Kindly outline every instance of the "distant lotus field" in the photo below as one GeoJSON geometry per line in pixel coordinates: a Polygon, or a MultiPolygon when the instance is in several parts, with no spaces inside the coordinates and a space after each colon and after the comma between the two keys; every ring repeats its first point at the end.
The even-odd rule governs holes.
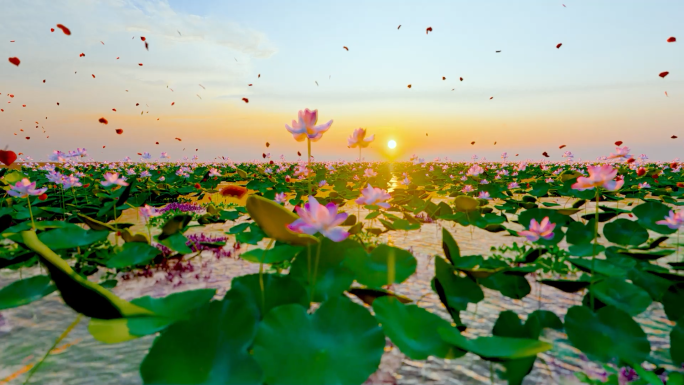
{"type": "MultiPolygon", "coordinates": [[[[82,163],[77,156],[50,163],[20,163],[1,169],[0,228],[0,273],[13,277],[0,290],[0,310],[11,323],[12,309],[42,301],[55,291],[78,316],[30,368],[9,379],[28,382],[77,323],[87,321],[89,334],[102,344],[130,344],[143,336],[155,336],[153,344],[139,364],[139,381],[145,384],[363,384],[377,371],[384,355],[397,348],[411,362],[436,357],[456,364],[470,355],[487,362],[491,383],[520,384],[555,347],[548,333],[560,333],[596,370],[575,373],[576,381],[589,384],[684,384],[684,265],[679,234],[684,221],[684,173],[679,162],[664,163],[626,157],[618,147],[618,156],[597,162],[509,162],[424,160],[415,157],[409,162],[283,162],[265,157],[262,162],[175,162],[159,161],[82,163]],[[427,295],[438,297],[441,313],[423,308],[420,297],[400,294],[419,266],[413,249],[396,246],[403,238],[426,231],[428,225],[439,229],[438,253],[430,255],[427,295]],[[215,288],[185,289],[189,282],[202,282],[205,273],[192,267],[200,258],[206,267],[226,258],[241,260],[259,272],[236,276],[220,294],[215,288]],[[539,309],[522,312],[502,310],[486,334],[473,335],[478,304],[493,293],[514,300],[539,297],[539,309]],[[160,274],[173,286],[166,296],[125,300],[110,290],[134,280],[160,274]],[[454,234],[458,233],[477,241],[492,234],[514,246],[493,245],[488,253],[465,255],[454,234]],[[667,331],[658,341],[636,318],[653,309],[665,314],[667,331]],[[560,312],[542,309],[541,298],[557,293],[576,293],[580,299],[560,312]]],[[[365,129],[349,141],[364,142],[365,129]]]]}

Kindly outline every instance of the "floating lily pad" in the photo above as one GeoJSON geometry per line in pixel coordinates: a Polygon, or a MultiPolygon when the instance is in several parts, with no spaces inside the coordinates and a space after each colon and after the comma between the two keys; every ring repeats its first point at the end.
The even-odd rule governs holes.
{"type": "Polygon", "coordinates": [[[636,321],[631,318],[629,314],[613,306],[606,306],[593,313],[587,306],[574,306],[569,309],[565,318],[565,328],[569,339],[573,346],[580,350],[591,358],[604,362],[608,362],[613,359],[620,359],[630,362],[642,362],[650,355],[650,344],[645,333],[636,321]]]}
{"type": "Polygon", "coordinates": [[[366,309],[344,297],[336,297],[325,302],[312,314],[307,314],[306,308],[298,305],[286,305],[277,307],[270,311],[259,325],[258,333],[254,341],[253,355],[265,372],[264,382],[270,384],[285,384],[316,385],[330,383],[333,378],[335,384],[361,384],[378,368],[385,344],[385,338],[377,322],[366,309]]]}
{"type": "Polygon", "coordinates": [[[0,310],[21,306],[35,301],[40,299],[56,290],[55,286],[51,284],[50,276],[42,275],[32,277],[19,280],[12,283],[0,289],[0,310]]]}
{"type": "Polygon", "coordinates": [[[451,345],[444,342],[437,331],[438,328],[449,328],[450,324],[439,316],[415,305],[405,305],[395,298],[389,297],[384,297],[374,301],[373,307],[376,317],[380,322],[385,333],[404,354],[415,360],[422,360],[430,356],[434,356],[442,358],[456,358],[464,355],[465,351],[455,348],[451,345]]]}

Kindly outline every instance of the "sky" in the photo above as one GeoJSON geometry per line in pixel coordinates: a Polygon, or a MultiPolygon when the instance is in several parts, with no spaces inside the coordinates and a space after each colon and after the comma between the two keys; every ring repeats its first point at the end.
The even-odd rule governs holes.
{"type": "Polygon", "coordinates": [[[333,119],[332,128],[312,147],[315,160],[357,159],[359,150],[348,148],[346,138],[360,126],[376,139],[363,155],[368,160],[406,160],[413,154],[428,159],[447,156],[454,160],[470,160],[473,155],[497,161],[503,151],[512,159],[541,159],[545,150],[556,161],[568,149],[578,158],[592,160],[615,150],[613,142],[620,140],[636,155],[646,153],[652,161],[684,158],[684,23],[684,1],[547,0],[431,1],[325,1],[115,0],[1,1],[0,50],[5,58],[17,57],[22,61],[18,67],[3,58],[0,68],[0,145],[44,161],[53,150],[67,151],[83,146],[95,160],[117,160],[146,151],[157,157],[164,150],[173,160],[196,155],[205,162],[221,156],[237,160],[261,159],[265,151],[275,159],[297,160],[297,151],[306,153],[306,142],[296,142],[285,128],[303,108],[319,109],[319,124],[333,119]],[[69,37],[55,27],[60,22],[72,31],[69,37]],[[396,140],[397,148],[389,151],[387,141],[396,140]],[[666,43],[672,35],[681,41],[666,43]],[[141,36],[150,44],[147,51],[141,36]],[[664,79],[657,74],[670,71],[664,79]],[[103,116],[109,124],[98,123],[103,116]]]}

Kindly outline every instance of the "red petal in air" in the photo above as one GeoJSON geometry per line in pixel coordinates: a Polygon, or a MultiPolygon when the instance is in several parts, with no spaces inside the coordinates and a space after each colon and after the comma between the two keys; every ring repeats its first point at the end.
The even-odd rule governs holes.
{"type": "Polygon", "coordinates": [[[676,38],[674,37],[669,37],[667,40],[668,43],[676,42],[676,38]]]}
{"type": "Polygon", "coordinates": [[[123,129],[119,128],[115,130],[116,133],[120,135],[123,133],[123,129]]]}
{"type": "Polygon", "coordinates": [[[15,152],[7,150],[0,150],[0,162],[6,165],[6,166],[10,166],[17,158],[17,156],[15,152]]]}
{"type": "Polygon", "coordinates": [[[617,146],[619,146],[623,144],[623,141],[616,141],[614,144],[617,146]]]}
{"type": "Polygon", "coordinates": [[[101,123],[106,125],[107,123],[108,125],[108,120],[106,118],[102,117],[97,120],[101,123]]]}
{"type": "Polygon", "coordinates": [[[662,78],[665,78],[669,73],[669,71],[665,71],[660,73],[659,74],[658,76],[662,78]]]}
{"type": "Polygon", "coordinates": [[[20,62],[20,59],[16,57],[10,57],[8,60],[8,61],[16,66],[19,66],[20,62]]]}
{"type": "Polygon", "coordinates": [[[71,35],[71,31],[65,26],[61,24],[57,24],[56,27],[60,28],[66,36],[67,35],[71,35]]]}

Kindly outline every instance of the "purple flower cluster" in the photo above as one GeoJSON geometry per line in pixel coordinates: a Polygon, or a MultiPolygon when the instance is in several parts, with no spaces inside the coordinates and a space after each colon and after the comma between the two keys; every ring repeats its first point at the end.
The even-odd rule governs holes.
{"type": "MultiPolygon", "coordinates": [[[[206,243],[219,243],[226,242],[228,238],[223,236],[209,236],[201,233],[199,234],[192,234],[187,236],[188,240],[185,244],[194,252],[211,251],[216,258],[219,259],[227,257],[232,257],[232,252],[229,248],[225,249],[223,245],[211,245],[206,243]]],[[[154,245],[162,252],[162,256],[166,258],[172,255],[173,251],[161,243],[154,245]]],[[[233,249],[236,249],[234,245],[233,249]]]]}
{"type": "Polygon", "coordinates": [[[207,250],[211,251],[217,259],[221,259],[223,257],[231,257],[232,255],[231,249],[226,250],[223,246],[217,245],[208,245],[205,243],[225,243],[228,238],[223,236],[208,236],[202,233],[198,234],[192,234],[188,236],[188,242],[186,243],[194,252],[207,250]]]}
{"type": "Polygon", "coordinates": [[[157,210],[157,212],[162,213],[169,211],[177,211],[186,212],[201,213],[205,211],[203,207],[199,205],[194,203],[172,202],[164,207],[157,210]]]}

